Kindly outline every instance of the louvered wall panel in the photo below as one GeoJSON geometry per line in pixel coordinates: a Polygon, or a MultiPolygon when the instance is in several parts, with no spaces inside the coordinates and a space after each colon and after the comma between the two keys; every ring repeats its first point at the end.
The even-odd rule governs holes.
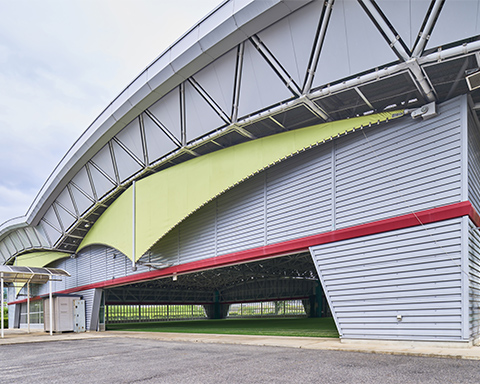
{"type": "Polygon", "coordinates": [[[267,220],[267,243],[274,243],[327,231],[332,228],[331,203],[331,143],[313,149],[285,161],[267,171],[267,210],[266,214],[267,220]]]}
{"type": "Polygon", "coordinates": [[[433,340],[462,341],[462,274],[461,269],[462,229],[461,218],[431,224],[373,235],[312,247],[311,253],[342,338],[433,340]],[[401,315],[403,320],[397,321],[397,315],[401,315]]]}
{"type": "MultiPolygon", "coordinates": [[[[117,278],[126,276],[127,272],[127,270],[128,259],[126,256],[119,252],[108,252],[107,255],[107,264],[112,264],[112,266],[113,274],[111,278],[117,278]]],[[[131,269],[131,268],[128,270],[130,273],[131,269]]]]}
{"type": "Polygon", "coordinates": [[[161,263],[178,263],[179,252],[178,241],[179,243],[178,234],[178,228],[174,228],[152,248],[151,253],[148,257],[143,257],[142,261],[148,262],[161,263]]]}
{"type": "Polygon", "coordinates": [[[265,182],[265,174],[263,173],[240,184],[217,199],[217,255],[230,253],[246,249],[262,246],[265,244],[265,194],[264,190],[265,182]]]}
{"type": "Polygon", "coordinates": [[[88,330],[90,326],[90,318],[92,310],[93,304],[94,294],[95,290],[93,289],[83,291],[75,292],[76,295],[81,295],[83,299],[84,301],[85,299],[85,307],[86,325],[86,329],[88,330]]]}
{"type": "Polygon", "coordinates": [[[216,256],[215,255],[215,203],[210,203],[192,215],[187,220],[180,224],[178,229],[179,235],[180,253],[180,263],[184,263],[216,256]]]}
{"type": "Polygon", "coordinates": [[[461,158],[460,135],[461,127],[460,114],[461,98],[441,105],[438,117],[426,121],[406,119],[364,130],[368,140],[358,131],[342,140],[337,140],[336,151],[336,210],[337,228],[350,226],[416,211],[454,203],[461,201],[461,158]]]}
{"type": "Polygon", "coordinates": [[[69,272],[71,276],[70,278],[66,279],[65,289],[67,289],[74,288],[78,286],[78,277],[77,262],[77,258],[73,259],[69,257],[66,261],[65,266],[65,270],[69,272]]]}
{"type": "Polygon", "coordinates": [[[468,117],[468,196],[469,200],[477,211],[480,212],[480,134],[479,130],[480,130],[471,112],[469,112],[468,117]]]}
{"type": "Polygon", "coordinates": [[[469,285],[469,289],[470,295],[469,300],[470,338],[476,342],[480,337],[480,233],[475,224],[469,221],[469,278],[470,276],[469,285]]]}
{"type": "Polygon", "coordinates": [[[77,286],[81,286],[89,284],[91,281],[91,259],[90,250],[85,251],[87,252],[81,254],[77,256],[76,260],[77,268],[77,286]]]}
{"type": "Polygon", "coordinates": [[[107,248],[103,246],[92,246],[89,250],[90,254],[91,270],[90,283],[94,283],[103,281],[107,280],[107,265],[108,255],[107,248]]]}
{"type": "MultiPolygon", "coordinates": [[[[68,277],[62,277],[59,280],[54,282],[54,287],[51,288],[55,291],[59,291],[64,290],[67,288],[67,281],[73,278],[72,277],[72,276],[68,277]]],[[[67,260],[69,259],[62,259],[64,260],[59,260],[58,268],[64,269],[72,275],[72,272],[68,271],[67,260]]]]}

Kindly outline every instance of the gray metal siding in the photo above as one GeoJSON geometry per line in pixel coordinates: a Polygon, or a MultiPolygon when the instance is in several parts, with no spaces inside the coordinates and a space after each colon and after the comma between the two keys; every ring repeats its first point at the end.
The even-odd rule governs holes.
{"type": "Polygon", "coordinates": [[[462,231],[462,218],[394,231],[312,247],[311,252],[340,334],[344,338],[390,339],[464,341],[462,333],[462,273],[461,269],[462,231]],[[402,315],[402,320],[397,322],[397,315],[402,315]]]}
{"type": "Polygon", "coordinates": [[[476,210],[480,213],[480,132],[480,128],[477,124],[477,121],[470,112],[468,115],[468,198],[476,210]]]}
{"type": "Polygon", "coordinates": [[[109,252],[114,251],[105,247],[93,246],[95,247],[89,247],[90,254],[91,270],[91,282],[94,283],[104,281],[108,279],[107,270],[107,266],[109,262],[109,252]]]}
{"type": "Polygon", "coordinates": [[[478,342],[480,338],[480,233],[478,228],[476,228],[475,224],[469,221],[469,256],[468,254],[469,262],[469,317],[470,321],[469,323],[470,337],[474,342],[478,342]]]}
{"type": "Polygon", "coordinates": [[[300,155],[287,160],[272,168],[267,170],[267,179],[266,183],[267,193],[267,243],[271,244],[327,231],[332,228],[331,217],[332,200],[331,195],[331,145],[327,144],[308,151],[300,155]]]}
{"type": "Polygon", "coordinates": [[[74,293],[80,295],[81,295],[85,301],[85,305],[86,325],[86,329],[89,329],[90,325],[92,309],[93,305],[94,294],[95,290],[93,289],[88,289],[90,290],[81,291],[74,293]]]}
{"type": "Polygon", "coordinates": [[[461,124],[459,111],[462,98],[441,105],[440,114],[437,118],[424,121],[413,120],[409,118],[373,129],[366,129],[362,132],[358,131],[342,140],[337,140],[336,153],[336,213],[337,227],[346,227],[443,205],[461,201],[461,155],[460,144],[461,124]]]}
{"type": "Polygon", "coordinates": [[[178,228],[179,238],[179,247],[180,263],[185,263],[215,256],[215,207],[215,203],[204,206],[201,210],[194,213],[186,220],[180,224],[178,228]]]}
{"type": "Polygon", "coordinates": [[[158,242],[153,246],[150,252],[147,257],[142,257],[142,261],[143,260],[147,262],[164,263],[178,263],[179,252],[179,248],[178,227],[176,227],[165,236],[158,242]]]}
{"type": "Polygon", "coordinates": [[[218,198],[216,202],[217,203],[216,250],[216,254],[220,255],[257,247],[265,245],[265,172],[243,183],[218,198]]]}

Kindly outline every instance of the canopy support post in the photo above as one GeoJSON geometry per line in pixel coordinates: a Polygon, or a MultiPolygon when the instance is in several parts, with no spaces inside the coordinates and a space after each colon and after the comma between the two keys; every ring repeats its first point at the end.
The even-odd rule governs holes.
{"type": "Polygon", "coordinates": [[[49,324],[50,336],[53,336],[53,306],[52,283],[52,279],[50,275],[49,282],[49,324]]]}
{"type": "Polygon", "coordinates": [[[30,281],[28,281],[27,284],[27,333],[30,333],[30,281]]]}
{"type": "Polygon", "coordinates": [[[4,276],[2,272],[1,275],[1,338],[4,338],[4,276]]]}
{"type": "Polygon", "coordinates": [[[132,183],[132,270],[136,272],[136,217],[136,183],[134,180],[132,183]]]}

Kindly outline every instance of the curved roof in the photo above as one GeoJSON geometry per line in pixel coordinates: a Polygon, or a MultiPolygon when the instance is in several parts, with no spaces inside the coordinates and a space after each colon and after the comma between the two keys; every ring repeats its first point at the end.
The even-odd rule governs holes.
{"type": "MultiPolygon", "coordinates": [[[[306,0],[230,0],[222,3],[154,61],[110,104],[69,150],[42,188],[25,217],[4,223],[0,228],[0,260],[6,262],[13,256],[34,250],[54,249],[74,253],[90,228],[108,207],[133,181],[215,151],[266,136],[317,124],[391,110],[417,107],[432,101],[440,102],[468,92],[464,77],[479,69],[480,35],[480,8],[478,3],[465,0],[435,0],[430,3],[412,0],[393,4],[385,0],[329,0],[325,2],[306,0]]],[[[480,92],[472,91],[473,102],[480,104],[480,92]]]]}

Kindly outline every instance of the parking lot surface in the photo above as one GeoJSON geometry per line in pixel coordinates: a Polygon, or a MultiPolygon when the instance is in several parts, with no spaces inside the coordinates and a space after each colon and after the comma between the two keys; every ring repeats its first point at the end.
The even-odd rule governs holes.
{"type": "Polygon", "coordinates": [[[322,350],[309,350],[280,347],[183,342],[121,337],[103,337],[90,339],[3,345],[0,349],[0,383],[9,383],[190,383],[402,383],[480,383],[480,361],[453,359],[322,350]]]}

